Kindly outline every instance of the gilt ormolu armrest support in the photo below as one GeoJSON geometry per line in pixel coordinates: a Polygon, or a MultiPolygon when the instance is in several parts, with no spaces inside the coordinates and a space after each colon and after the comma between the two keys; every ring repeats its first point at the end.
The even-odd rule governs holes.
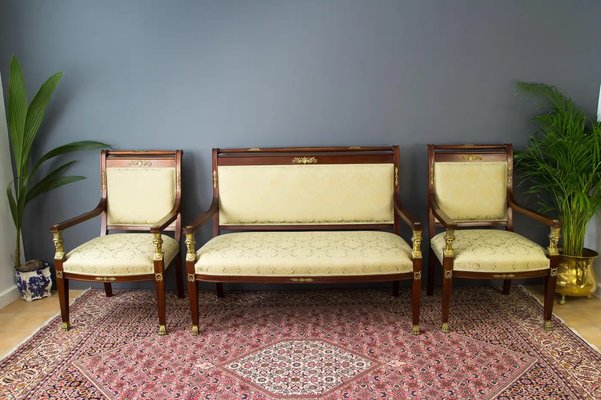
{"type": "Polygon", "coordinates": [[[422,235],[422,230],[421,223],[410,214],[403,206],[397,193],[394,197],[394,208],[395,214],[399,216],[401,220],[412,228],[412,255],[413,259],[421,259],[422,257],[421,247],[422,235]]]}
{"type": "Polygon", "coordinates": [[[527,217],[535,220],[550,227],[549,241],[548,252],[549,256],[555,256],[559,255],[558,247],[558,243],[560,235],[561,224],[558,220],[552,219],[534,211],[518,205],[513,197],[509,195],[508,200],[508,206],[513,210],[527,217]]]}
{"type": "Polygon", "coordinates": [[[106,204],[106,199],[101,199],[97,206],[92,210],[57,224],[55,224],[50,227],[50,231],[53,235],[53,240],[55,247],[55,253],[54,260],[65,260],[65,254],[63,244],[62,231],[99,215],[105,210],[106,204]]]}
{"type": "Polygon", "coordinates": [[[196,254],[195,241],[194,234],[197,229],[208,221],[215,215],[219,208],[218,205],[218,199],[214,198],[213,197],[213,201],[209,209],[205,212],[201,214],[196,218],[188,225],[183,228],[183,233],[185,234],[186,252],[186,262],[190,262],[194,263],[196,260],[196,254]]]}
{"type": "Polygon", "coordinates": [[[446,214],[443,210],[439,208],[434,197],[431,197],[430,200],[431,207],[431,211],[439,222],[441,223],[446,230],[445,237],[445,248],[443,249],[443,253],[444,257],[454,257],[455,254],[453,249],[452,244],[455,239],[454,232],[456,230],[457,226],[454,220],[446,214]]]}

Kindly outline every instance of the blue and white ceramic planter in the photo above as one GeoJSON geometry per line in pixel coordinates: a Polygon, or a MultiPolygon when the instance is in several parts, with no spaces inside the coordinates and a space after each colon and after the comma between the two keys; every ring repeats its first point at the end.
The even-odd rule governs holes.
{"type": "Polygon", "coordinates": [[[47,264],[44,268],[26,272],[16,271],[16,282],[21,296],[25,301],[30,301],[43,298],[51,295],[52,282],[50,268],[47,264]]]}

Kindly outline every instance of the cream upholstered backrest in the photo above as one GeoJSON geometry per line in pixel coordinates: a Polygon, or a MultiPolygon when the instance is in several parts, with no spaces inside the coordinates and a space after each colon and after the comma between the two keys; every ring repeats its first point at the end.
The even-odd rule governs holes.
{"type": "Polygon", "coordinates": [[[218,165],[217,176],[219,191],[219,213],[220,225],[340,224],[393,223],[394,164],[390,163],[285,165],[218,165]]]}
{"type": "Polygon", "coordinates": [[[508,165],[506,161],[475,161],[455,162],[435,162],[433,168],[433,182],[435,199],[439,207],[450,217],[458,221],[483,220],[507,220],[507,189],[508,165]]]}
{"type": "Polygon", "coordinates": [[[174,206],[176,194],[176,168],[172,168],[145,166],[133,162],[130,166],[106,167],[107,216],[107,225],[152,225],[168,214],[174,206]]]}

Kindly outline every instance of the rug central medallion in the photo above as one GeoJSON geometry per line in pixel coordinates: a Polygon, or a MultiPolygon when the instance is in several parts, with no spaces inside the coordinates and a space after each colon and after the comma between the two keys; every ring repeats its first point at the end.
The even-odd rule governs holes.
{"type": "Polygon", "coordinates": [[[276,343],[242,357],[225,365],[226,369],[238,375],[257,386],[277,396],[295,396],[320,395],[356,377],[362,373],[372,368],[372,361],[323,341],[315,340],[290,340],[276,343]]]}

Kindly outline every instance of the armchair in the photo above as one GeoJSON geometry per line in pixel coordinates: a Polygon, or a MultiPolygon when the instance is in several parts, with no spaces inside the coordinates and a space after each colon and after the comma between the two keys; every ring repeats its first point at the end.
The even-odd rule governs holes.
{"type": "Polygon", "coordinates": [[[115,151],[103,150],[100,157],[101,187],[101,198],[97,207],[91,211],[58,224],[52,225],[51,230],[56,251],[54,258],[62,322],[61,327],[65,332],[70,328],[69,315],[69,280],[103,282],[107,297],[112,297],[112,282],[155,281],[159,322],[159,335],[166,334],[164,273],[171,262],[175,260],[178,297],[183,297],[182,263],[179,254],[181,230],[180,202],[181,196],[181,165],[182,151],[115,151]],[[100,235],[68,252],[64,250],[62,232],[67,229],[99,215],[101,219],[100,235]],[[164,233],[173,231],[173,237],[164,233]]]}
{"type": "Polygon", "coordinates": [[[432,295],[437,260],[442,267],[443,274],[442,313],[442,330],[448,333],[452,278],[481,279],[503,279],[503,294],[509,294],[512,279],[544,277],[545,287],[544,312],[544,328],[550,329],[557,272],[558,256],[559,222],[522,207],[515,202],[512,191],[513,175],[513,150],[511,144],[496,145],[428,145],[429,175],[428,223],[430,243],[427,295],[432,295]],[[513,212],[517,212],[537,222],[550,227],[549,242],[547,249],[513,231],[513,212]],[[438,228],[443,228],[444,232],[437,232],[438,228]]]}

